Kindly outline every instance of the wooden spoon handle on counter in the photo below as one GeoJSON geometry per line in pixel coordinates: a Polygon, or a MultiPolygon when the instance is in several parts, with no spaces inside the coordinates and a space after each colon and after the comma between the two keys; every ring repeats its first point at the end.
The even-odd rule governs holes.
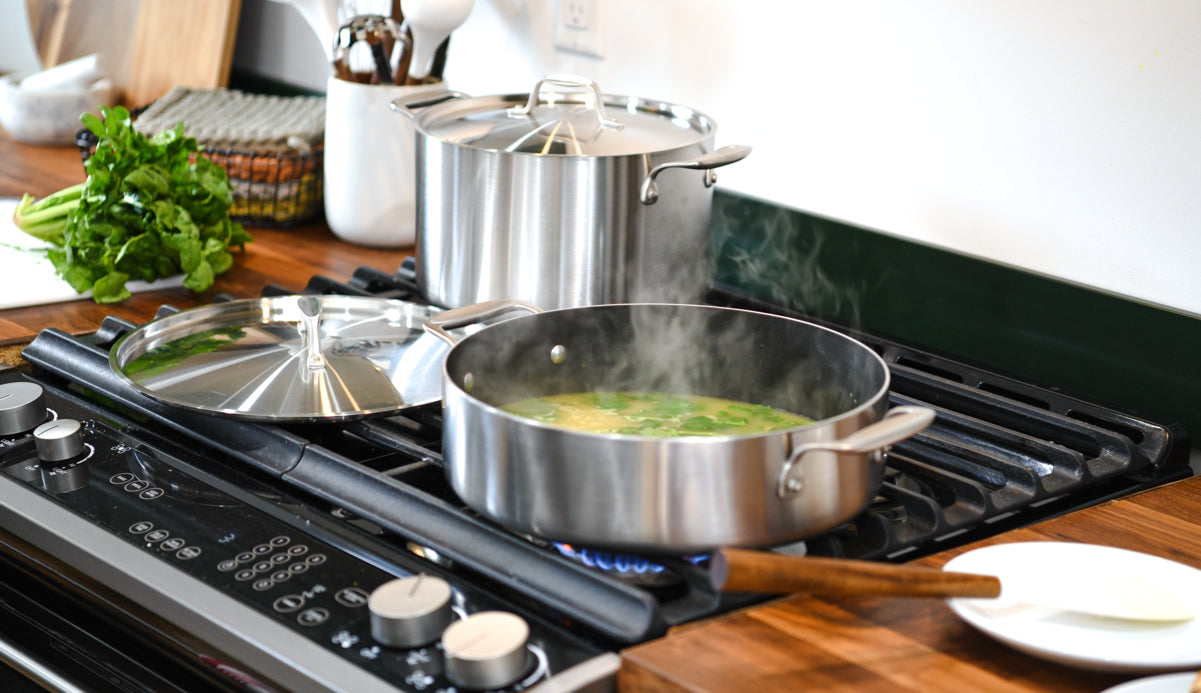
{"type": "Polygon", "coordinates": [[[930,568],[821,557],[791,556],[762,551],[741,549],[724,549],[714,553],[710,563],[710,582],[715,591],[778,594],[798,592],[812,594],[948,598],[952,597],[989,598],[1000,596],[1001,581],[995,576],[947,572],[930,568]]]}

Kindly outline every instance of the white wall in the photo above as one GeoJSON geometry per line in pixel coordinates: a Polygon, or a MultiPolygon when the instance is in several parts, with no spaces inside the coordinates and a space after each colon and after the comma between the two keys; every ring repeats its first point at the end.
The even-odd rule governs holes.
{"type": "MultiPolygon", "coordinates": [[[[454,88],[476,95],[526,91],[541,74],[573,71],[597,79],[603,90],[681,103],[706,112],[719,122],[718,144],[750,144],[756,149],[747,160],[721,171],[719,186],[778,203],[1201,315],[1201,3],[1191,0],[852,0],[600,0],[606,27],[605,58],[596,59],[557,50],[553,47],[554,0],[477,0],[471,18],[453,37],[446,75],[454,88]]],[[[298,84],[323,89],[326,72],[319,67],[277,76],[298,84]]],[[[261,0],[245,0],[244,22],[255,13],[261,0]]]]}

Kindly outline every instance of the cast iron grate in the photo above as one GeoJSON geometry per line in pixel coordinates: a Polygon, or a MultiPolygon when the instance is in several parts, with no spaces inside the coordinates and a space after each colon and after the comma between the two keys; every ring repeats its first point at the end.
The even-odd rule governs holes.
{"type": "MultiPolygon", "coordinates": [[[[876,502],[852,522],[808,543],[811,553],[880,560],[908,560],[1190,475],[1188,434],[1181,426],[1150,421],[980,368],[829,323],[821,323],[859,339],[884,357],[892,377],[890,404],[929,406],[937,411],[933,426],[890,449],[885,480],[876,502]]],[[[714,290],[708,298],[715,304],[765,311],[819,322],[731,292],[714,290]]]]}

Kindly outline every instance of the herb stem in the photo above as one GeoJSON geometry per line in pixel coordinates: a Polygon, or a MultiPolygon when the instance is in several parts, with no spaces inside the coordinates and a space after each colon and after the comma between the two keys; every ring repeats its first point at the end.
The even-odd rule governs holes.
{"type": "Polygon", "coordinates": [[[61,245],[70,212],[79,207],[86,182],[65,188],[40,200],[36,200],[31,194],[25,194],[14,210],[13,221],[16,226],[25,232],[42,240],[61,245]]]}

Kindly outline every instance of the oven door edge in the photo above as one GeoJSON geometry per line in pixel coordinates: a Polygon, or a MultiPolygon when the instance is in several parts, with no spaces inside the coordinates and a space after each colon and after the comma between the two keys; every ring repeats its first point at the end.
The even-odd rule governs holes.
{"type": "Polygon", "coordinates": [[[399,690],[210,586],[170,566],[4,475],[0,475],[0,525],[12,534],[69,565],[151,613],[156,614],[203,643],[213,643],[214,654],[222,652],[236,653],[237,659],[255,673],[290,691],[399,690]]]}

